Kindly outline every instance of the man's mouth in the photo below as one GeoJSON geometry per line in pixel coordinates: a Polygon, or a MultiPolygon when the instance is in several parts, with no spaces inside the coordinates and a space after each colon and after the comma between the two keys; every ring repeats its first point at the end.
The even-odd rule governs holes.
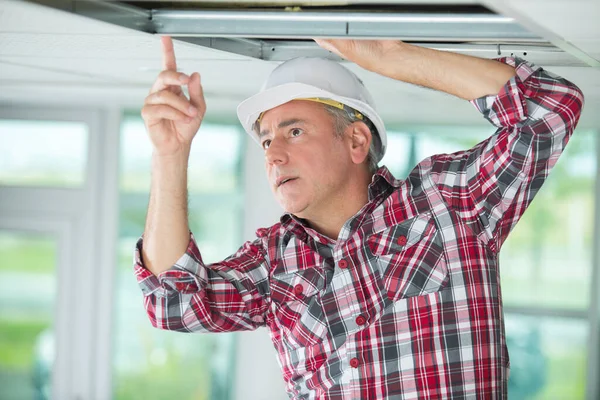
{"type": "Polygon", "coordinates": [[[298,178],[290,177],[286,177],[278,179],[277,179],[276,183],[277,187],[280,187],[288,182],[292,181],[297,179],[298,178]]]}

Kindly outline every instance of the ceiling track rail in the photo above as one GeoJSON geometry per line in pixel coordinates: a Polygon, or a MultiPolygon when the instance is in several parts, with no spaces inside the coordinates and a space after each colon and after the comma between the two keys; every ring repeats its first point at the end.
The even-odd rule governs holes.
{"type": "Polygon", "coordinates": [[[286,39],[309,39],[317,37],[356,38],[396,38],[408,41],[450,42],[461,41],[474,41],[535,43],[544,42],[542,38],[524,29],[511,18],[490,14],[449,14],[382,12],[368,13],[364,12],[314,11],[287,11],[283,9],[279,11],[247,10],[148,10],[121,3],[92,0],[75,0],[72,6],[72,12],[107,22],[153,33],[176,36],[261,38],[286,39]]]}
{"type": "Polygon", "coordinates": [[[513,19],[495,15],[451,14],[362,13],[263,11],[221,11],[205,10],[201,11],[157,10],[152,12],[152,20],[155,25],[157,33],[181,36],[196,36],[243,37],[307,39],[318,37],[353,38],[396,38],[408,41],[484,41],[543,42],[541,38],[523,29],[513,19]]]}
{"type": "MultiPolygon", "coordinates": [[[[320,57],[327,58],[337,61],[345,61],[336,55],[320,47],[313,42],[303,41],[270,40],[235,38],[192,37],[188,36],[180,37],[174,36],[179,40],[205,47],[269,61],[284,61],[296,57],[320,57]]],[[[526,58],[535,63],[547,65],[574,66],[586,66],[581,62],[560,49],[550,45],[473,43],[425,43],[412,43],[424,47],[438,50],[458,52],[486,58],[509,57],[517,57],[526,58]]]]}
{"type": "MultiPolygon", "coordinates": [[[[281,61],[300,56],[319,56],[340,60],[337,56],[319,47],[311,39],[320,37],[370,39],[398,39],[421,46],[443,50],[448,50],[486,57],[511,56],[526,56],[529,60],[550,65],[586,65],[539,36],[526,30],[512,18],[494,14],[478,13],[464,13],[372,12],[346,10],[306,11],[299,9],[264,10],[166,9],[146,9],[115,1],[85,0],[57,0],[62,4],[62,8],[80,15],[129,28],[154,34],[167,35],[196,45],[269,61],[281,61]],[[70,4],[70,9],[64,6],[65,2],[70,4]]],[[[49,0],[43,0],[46,5],[49,0]]]]}

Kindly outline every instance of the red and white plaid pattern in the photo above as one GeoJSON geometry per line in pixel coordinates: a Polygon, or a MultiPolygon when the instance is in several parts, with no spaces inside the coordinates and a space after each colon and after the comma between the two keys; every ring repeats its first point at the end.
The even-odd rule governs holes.
{"type": "Polygon", "coordinates": [[[143,266],[140,256],[142,239],[138,242],[135,254],[135,273],[145,297],[145,305],[152,325],[164,329],[194,332],[230,332],[268,326],[281,365],[289,396],[298,399],[359,399],[506,398],[509,360],[506,346],[497,252],[536,194],[567,143],[577,123],[583,104],[583,95],[574,84],[519,59],[507,58],[498,60],[516,67],[517,76],[509,81],[496,96],[486,96],[471,102],[498,129],[496,133],[470,150],[433,156],[420,162],[405,180],[396,180],[384,166],[374,176],[369,189],[369,203],[344,225],[337,241],[329,240],[286,213],[277,225],[257,231],[257,240],[245,243],[234,255],[219,263],[204,265],[193,236],[187,251],[172,268],[156,277],[143,266]]]}

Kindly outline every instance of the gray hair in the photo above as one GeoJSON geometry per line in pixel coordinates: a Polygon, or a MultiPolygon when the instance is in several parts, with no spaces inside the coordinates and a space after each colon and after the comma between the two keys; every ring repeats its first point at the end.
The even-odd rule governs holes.
{"type": "MultiPolygon", "coordinates": [[[[357,119],[351,115],[345,110],[334,107],[329,105],[323,104],[326,110],[334,119],[334,128],[336,136],[340,138],[342,137],[346,128],[353,123],[361,120],[357,119]]],[[[378,150],[379,136],[371,122],[366,124],[370,131],[372,137],[367,159],[367,163],[371,174],[374,174],[378,169],[378,150]]]]}

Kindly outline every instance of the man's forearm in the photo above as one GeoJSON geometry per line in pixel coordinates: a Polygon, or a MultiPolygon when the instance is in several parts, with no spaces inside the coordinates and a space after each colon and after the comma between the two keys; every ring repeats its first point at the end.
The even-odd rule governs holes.
{"type": "Polygon", "coordinates": [[[186,251],[190,240],[188,220],[187,193],[187,173],[189,152],[178,156],[168,157],[152,156],[152,175],[151,192],[142,248],[144,265],[155,275],[169,269],[186,251]]]}
{"type": "Polygon", "coordinates": [[[412,45],[400,41],[392,42],[388,40],[380,60],[374,60],[364,67],[385,76],[448,93],[467,100],[472,100],[487,95],[496,95],[509,79],[516,75],[513,67],[494,60],[480,58],[444,51],[440,51],[412,45]]]}

